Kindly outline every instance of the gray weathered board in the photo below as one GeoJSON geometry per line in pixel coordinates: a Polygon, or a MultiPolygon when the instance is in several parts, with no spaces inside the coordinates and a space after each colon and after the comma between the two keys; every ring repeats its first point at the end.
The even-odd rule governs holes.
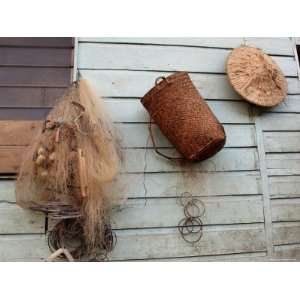
{"type": "MultiPolygon", "coordinates": [[[[122,136],[126,162],[123,175],[128,186],[127,193],[129,199],[114,210],[112,223],[118,238],[117,246],[110,256],[110,260],[193,261],[245,261],[300,260],[300,86],[291,38],[79,38],[77,64],[81,76],[91,80],[104,98],[122,136]],[[195,84],[225,128],[227,136],[226,147],[211,159],[194,165],[181,167],[156,155],[149,139],[148,124],[149,118],[139,100],[152,86],[158,76],[170,74],[179,70],[188,71],[195,84]],[[272,109],[257,109],[245,102],[233,90],[227,81],[225,63],[231,49],[244,44],[260,47],[274,58],[281,67],[288,80],[288,96],[284,103],[272,109]],[[178,222],[183,216],[182,208],[178,203],[178,197],[184,190],[200,197],[207,208],[203,218],[204,228],[203,238],[197,247],[187,244],[181,239],[177,229],[178,222]],[[191,168],[196,171],[195,176],[189,177],[184,176],[185,171],[191,168]]],[[[15,205],[15,181],[4,176],[0,182],[0,261],[43,261],[49,254],[45,236],[46,220],[42,215],[23,210],[15,205]]],[[[155,135],[158,147],[169,154],[176,155],[176,151],[155,127],[155,135]]]]}

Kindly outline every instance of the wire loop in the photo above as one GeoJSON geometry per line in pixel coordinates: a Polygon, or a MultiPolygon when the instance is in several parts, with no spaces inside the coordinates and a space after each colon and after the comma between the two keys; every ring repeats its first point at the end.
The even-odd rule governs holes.
{"type": "Polygon", "coordinates": [[[178,229],[181,236],[186,242],[193,245],[198,242],[199,242],[202,237],[203,233],[203,223],[200,217],[204,216],[205,210],[205,206],[203,202],[199,198],[193,197],[191,193],[185,192],[180,195],[179,201],[179,205],[183,206],[183,209],[185,217],[179,221],[178,225],[178,229]]]}

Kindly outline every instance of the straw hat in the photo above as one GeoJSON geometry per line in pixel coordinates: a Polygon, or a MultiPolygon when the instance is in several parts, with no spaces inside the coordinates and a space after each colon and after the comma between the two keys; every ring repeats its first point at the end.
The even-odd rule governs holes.
{"type": "Polygon", "coordinates": [[[287,82],[282,72],[276,63],[267,55],[262,50],[252,47],[243,46],[233,50],[228,57],[227,66],[227,73],[231,84],[236,91],[238,93],[249,102],[260,106],[269,107],[274,106],[283,101],[287,93],[287,82]]]}

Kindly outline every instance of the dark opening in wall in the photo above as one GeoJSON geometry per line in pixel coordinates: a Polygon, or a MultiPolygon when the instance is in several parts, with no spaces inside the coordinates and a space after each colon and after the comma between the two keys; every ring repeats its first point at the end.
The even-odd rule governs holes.
{"type": "Polygon", "coordinates": [[[300,67],[300,45],[296,45],[297,55],[299,67],[300,67]]]}

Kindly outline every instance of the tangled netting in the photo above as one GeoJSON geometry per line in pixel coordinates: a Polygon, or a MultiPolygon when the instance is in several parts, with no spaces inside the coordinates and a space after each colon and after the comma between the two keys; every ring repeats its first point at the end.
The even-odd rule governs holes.
{"type": "Polygon", "coordinates": [[[22,207],[40,211],[48,214],[49,218],[56,221],[50,230],[49,237],[49,245],[52,250],[62,247],[71,247],[70,240],[75,240],[74,249],[70,251],[74,258],[79,258],[85,255],[94,256],[111,251],[115,241],[110,224],[110,217],[112,208],[122,197],[122,187],[118,176],[122,160],[119,138],[104,108],[104,103],[96,94],[86,80],[80,80],[72,85],[54,108],[49,113],[42,130],[33,142],[23,161],[17,181],[16,192],[17,203],[22,207]]]}
{"type": "MultiPolygon", "coordinates": [[[[84,236],[83,227],[81,223],[80,219],[75,219],[66,219],[56,224],[53,229],[49,232],[48,237],[48,245],[51,252],[55,253],[59,249],[68,249],[68,250],[73,258],[80,258],[84,257],[89,250],[86,242],[84,236]]],[[[93,252],[92,256],[88,257],[90,261],[101,261],[107,259],[107,254],[112,251],[117,241],[116,235],[112,230],[109,224],[104,224],[103,233],[103,239],[96,239],[95,247],[97,250],[93,252]]]]}
{"type": "Polygon", "coordinates": [[[203,202],[198,198],[193,196],[188,192],[184,192],[179,199],[179,203],[183,208],[185,217],[179,221],[178,228],[179,232],[184,240],[188,243],[193,245],[200,241],[202,237],[203,233],[202,229],[203,225],[201,218],[205,213],[205,206],[203,202]]]}

